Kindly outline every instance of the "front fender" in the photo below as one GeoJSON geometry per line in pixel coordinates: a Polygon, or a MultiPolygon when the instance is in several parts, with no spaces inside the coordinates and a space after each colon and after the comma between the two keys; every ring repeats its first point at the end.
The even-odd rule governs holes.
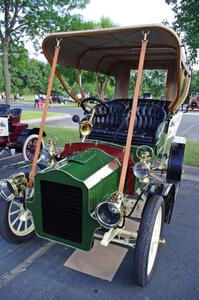
{"type": "Polygon", "coordinates": [[[173,140],[172,144],[171,145],[169,157],[168,161],[167,174],[166,179],[168,183],[180,183],[183,165],[185,148],[186,143],[186,139],[183,137],[178,137],[176,136],[173,140]]]}
{"type": "MultiPolygon", "coordinates": [[[[39,132],[40,128],[28,128],[26,129],[21,132],[20,133],[17,139],[16,144],[16,148],[22,150],[23,146],[24,143],[27,137],[32,134],[39,134],[39,132]]],[[[43,131],[43,137],[47,136],[46,135],[45,131],[44,133],[43,131]]]]}

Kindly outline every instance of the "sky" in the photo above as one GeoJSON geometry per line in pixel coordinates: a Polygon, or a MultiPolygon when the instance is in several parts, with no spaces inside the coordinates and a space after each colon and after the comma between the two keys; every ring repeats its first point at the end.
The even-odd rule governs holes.
{"type": "Polygon", "coordinates": [[[90,3],[84,10],[78,11],[83,15],[86,20],[98,21],[102,15],[109,17],[113,22],[118,24],[122,26],[145,24],[154,23],[159,23],[166,19],[171,22],[173,18],[173,14],[170,7],[165,3],[165,0],[90,0],[90,3]]]}
{"type": "MultiPolygon", "coordinates": [[[[123,26],[159,23],[166,19],[170,24],[173,19],[173,14],[170,7],[165,3],[165,0],[90,0],[90,2],[84,10],[75,10],[74,13],[78,13],[83,15],[84,19],[88,21],[90,20],[95,21],[99,21],[101,16],[105,16],[110,18],[113,22],[121,26],[123,26]]],[[[36,53],[30,42],[28,45],[28,49],[31,58],[35,58],[40,60],[45,61],[43,54],[36,53]]]]}

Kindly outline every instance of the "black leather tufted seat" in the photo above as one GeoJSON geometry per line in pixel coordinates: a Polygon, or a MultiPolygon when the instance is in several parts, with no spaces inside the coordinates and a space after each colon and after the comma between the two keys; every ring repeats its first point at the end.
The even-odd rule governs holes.
{"type": "MultiPolygon", "coordinates": [[[[168,107],[169,103],[166,101],[152,100],[139,100],[136,116],[134,131],[133,136],[133,144],[138,145],[143,144],[147,144],[153,146],[156,144],[159,138],[162,131],[163,125],[167,115],[168,107]],[[161,106],[158,104],[162,104],[161,106]]],[[[122,100],[118,99],[107,103],[109,107],[109,114],[104,117],[94,117],[94,124],[93,129],[88,139],[97,139],[111,142],[121,144],[125,144],[127,135],[128,128],[130,117],[130,113],[132,102],[132,100],[126,99],[122,100]]]]}
{"type": "MultiPolygon", "coordinates": [[[[158,140],[161,133],[164,122],[166,118],[166,113],[163,108],[157,105],[153,104],[139,104],[138,108],[137,108],[135,124],[133,136],[133,143],[137,145],[144,144],[155,145],[158,140]]],[[[124,144],[126,141],[127,134],[129,121],[130,117],[130,110],[123,128],[116,134],[116,139],[118,143],[124,144]]]]}
{"type": "Polygon", "coordinates": [[[120,102],[114,101],[112,101],[107,103],[107,104],[109,108],[109,112],[106,116],[102,117],[94,117],[93,122],[94,125],[91,133],[89,136],[90,139],[98,139],[108,141],[112,141],[110,140],[115,139],[115,133],[117,129],[124,120],[125,119],[128,107],[126,104],[120,102]]]}

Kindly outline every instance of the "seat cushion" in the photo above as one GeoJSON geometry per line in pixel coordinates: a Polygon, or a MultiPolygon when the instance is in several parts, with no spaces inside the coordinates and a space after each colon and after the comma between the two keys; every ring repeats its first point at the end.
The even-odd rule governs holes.
{"type": "MultiPolygon", "coordinates": [[[[127,99],[124,103],[120,103],[124,100],[119,99],[109,103],[109,112],[107,116],[103,117],[94,117],[94,124],[93,129],[88,138],[94,139],[98,139],[121,144],[125,144],[127,136],[130,117],[131,113],[131,109],[128,105],[127,99]]],[[[160,106],[156,104],[143,102],[139,103],[137,109],[134,129],[133,136],[133,144],[142,144],[155,145],[162,131],[162,128],[167,115],[165,109],[160,106]]]]}
{"type": "Polygon", "coordinates": [[[10,114],[13,116],[21,116],[22,110],[19,108],[14,108],[10,110],[10,114]]]}
{"type": "Polygon", "coordinates": [[[99,117],[94,117],[93,121],[94,127],[93,129],[99,131],[97,130],[102,128],[107,130],[111,130],[111,131],[116,129],[122,121],[125,116],[127,107],[125,104],[116,101],[112,101],[106,103],[109,109],[109,113],[105,116],[99,117]]]}
{"type": "Polygon", "coordinates": [[[139,130],[139,129],[143,130],[147,130],[147,129],[155,131],[157,130],[159,125],[165,120],[166,116],[166,114],[163,108],[157,105],[153,104],[142,104],[138,106],[136,114],[135,130],[139,130]]]}

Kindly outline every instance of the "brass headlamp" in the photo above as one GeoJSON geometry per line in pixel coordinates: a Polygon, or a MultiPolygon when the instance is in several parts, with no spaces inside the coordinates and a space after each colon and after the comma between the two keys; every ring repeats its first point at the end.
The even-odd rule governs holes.
{"type": "Polygon", "coordinates": [[[43,148],[40,155],[39,162],[40,165],[48,166],[52,166],[56,163],[56,159],[58,152],[58,150],[56,146],[56,142],[54,140],[50,139],[49,139],[46,145],[46,148],[43,148]]]}
{"type": "Polygon", "coordinates": [[[117,227],[121,222],[123,218],[123,211],[122,206],[123,194],[119,193],[114,193],[110,196],[112,197],[106,201],[101,203],[96,207],[95,211],[95,215],[98,221],[103,227],[108,229],[117,227]]]}
{"type": "Polygon", "coordinates": [[[138,147],[137,152],[136,150],[136,155],[139,159],[140,161],[134,164],[133,171],[134,175],[141,181],[143,182],[147,182],[149,180],[148,178],[150,173],[151,165],[150,161],[154,154],[154,150],[151,147],[143,145],[143,146],[138,147]]]}
{"type": "Polygon", "coordinates": [[[19,196],[20,192],[26,189],[27,180],[24,173],[20,172],[20,173],[11,176],[7,179],[4,179],[0,181],[0,193],[5,200],[8,201],[12,201],[15,197],[19,196]]]}

